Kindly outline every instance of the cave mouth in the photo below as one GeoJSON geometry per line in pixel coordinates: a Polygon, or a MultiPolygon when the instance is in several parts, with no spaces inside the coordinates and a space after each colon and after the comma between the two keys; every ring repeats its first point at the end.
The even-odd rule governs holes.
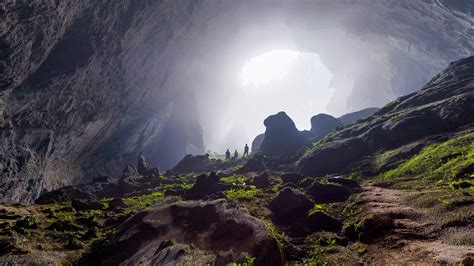
{"type": "Polygon", "coordinates": [[[311,117],[319,113],[328,113],[326,107],[335,91],[331,86],[332,74],[322,61],[320,56],[316,53],[282,49],[269,49],[244,61],[238,76],[238,84],[224,111],[228,119],[221,138],[218,142],[211,140],[205,145],[212,151],[224,151],[228,148],[232,150],[236,149],[241,150],[244,144],[250,144],[257,135],[266,131],[263,123],[264,119],[273,114],[284,111],[291,117],[300,130],[309,129],[311,117]]]}

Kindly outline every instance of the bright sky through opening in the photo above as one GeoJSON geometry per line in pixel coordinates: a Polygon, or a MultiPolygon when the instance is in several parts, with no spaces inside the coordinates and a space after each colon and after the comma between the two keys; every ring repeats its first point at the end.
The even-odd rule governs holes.
{"type": "Polygon", "coordinates": [[[319,113],[326,113],[326,107],[334,91],[330,86],[332,75],[322,62],[318,54],[286,50],[270,50],[250,59],[243,65],[239,75],[240,83],[239,88],[230,99],[225,115],[228,119],[223,131],[223,136],[218,145],[220,150],[224,148],[239,149],[246,143],[250,144],[257,135],[266,131],[263,122],[269,115],[284,111],[292,118],[299,130],[310,129],[310,118],[319,113]]]}
{"type": "Polygon", "coordinates": [[[272,50],[249,60],[247,64],[242,68],[241,75],[242,86],[255,85],[261,85],[277,79],[282,79],[288,72],[292,62],[297,59],[300,54],[299,52],[287,50],[272,50]]]}

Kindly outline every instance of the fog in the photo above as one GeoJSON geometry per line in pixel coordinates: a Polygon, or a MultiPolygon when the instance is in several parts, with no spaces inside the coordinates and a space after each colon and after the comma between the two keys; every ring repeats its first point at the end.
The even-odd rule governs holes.
{"type": "Polygon", "coordinates": [[[226,1],[215,3],[209,1],[207,9],[199,10],[194,13],[196,17],[190,29],[182,33],[183,43],[178,47],[168,47],[167,55],[173,62],[173,67],[168,69],[164,87],[174,93],[195,95],[206,149],[222,153],[227,149],[241,149],[246,143],[250,144],[256,135],[264,132],[263,120],[269,115],[282,111],[287,112],[300,130],[309,129],[311,116],[324,112],[336,116],[370,107],[379,107],[401,96],[419,89],[450,61],[463,57],[463,51],[457,38],[465,26],[439,3],[383,1],[226,1]],[[437,29],[444,27],[443,23],[426,23],[430,12],[442,13],[441,17],[451,17],[450,31],[441,33],[437,29]]]}
{"type": "Polygon", "coordinates": [[[246,142],[250,144],[255,136],[266,131],[263,124],[264,118],[283,110],[292,118],[300,130],[309,129],[311,116],[318,113],[327,113],[326,106],[329,102],[334,91],[330,86],[332,75],[325,65],[321,61],[319,55],[312,53],[303,53],[287,50],[271,50],[248,60],[243,66],[239,75],[240,82],[233,93],[229,95],[230,101],[222,111],[222,115],[228,119],[228,124],[221,129],[223,134],[217,141],[209,141],[207,147],[212,150],[222,150],[226,147],[234,149],[241,149],[246,142]]]}

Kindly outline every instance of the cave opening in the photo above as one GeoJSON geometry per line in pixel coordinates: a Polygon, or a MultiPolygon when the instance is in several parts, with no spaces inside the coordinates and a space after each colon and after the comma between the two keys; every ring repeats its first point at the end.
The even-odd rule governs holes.
{"type": "Polygon", "coordinates": [[[229,148],[233,150],[242,148],[245,143],[250,144],[257,135],[266,131],[263,122],[265,118],[280,111],[284,111],[292,118],[299,129],[303,130],[311,128],[310,119],[313,115],[320,113],[328,113],[326,106],[329,102],[335,89],[331,87],[332,74],[322,61],[320,56],[316,53],[284,49],[269,49],[244,61],[238,74],[238,84],[227,105],[223,111],[228,119],[221,143],[209,143],[210,147],[219,151],[229,148]]]}

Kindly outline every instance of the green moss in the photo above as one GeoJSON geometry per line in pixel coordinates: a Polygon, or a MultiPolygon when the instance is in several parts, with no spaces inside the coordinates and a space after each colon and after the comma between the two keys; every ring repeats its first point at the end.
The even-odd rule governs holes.
{"type": "Polygon", "coordinates": [[[250,186],[247,188],[233,189],[225,191],[225,193],[226,197],[230,200],[250,200],[254,198],[260,190],[258,189],[254,186],[250,186]]]}
{"type": "Polygon", "coordinates": [[[457,137],[444,142],[430,145],[426,147],[418,154],[414,156],[394,169],[386,172],[382,174],[383,179],[387,180],[411,177],[427,179],[434,182],[441,180],[446,181],[450,181],[458,178],[463,177],[465,169],[474,165],[474,133],[469,133],[462,136],[457,137]]]}
{"type": "Polygon", "coordinates": [[[282,249],[287,246],[287,240],[285,234],[277,229],[275,225],[269,220],[264,218],[262,218],[262,219],[265,224],[265,225],[269,231],[269,236],[275,239],[280,247],[282,249]]]}
{"type": "Polygon", "coordinates": [[[219,180],[221,180],[221,182],[235,186],[242,185],[244,185],[245,184],[246,176],[242,175],[232,175],[227,177],[223,177],[219,180]]]}
{"type": "Polygon", "coordinates": [[[332,212],[332,208],[334,204],[330,203],[328,204],[314,204],[313,208],[308,212],[308,215],[310,215],[316,212],[321,211],[325,212],[326,213],[330,213],[332,212]]]}
{"type": "Polygon", "coordinates": [[[123,198],[124,203],[128,206],[126,209],[128,211],[134,211],[138,210],[143,209],[153,204],[154,204],[160,200],[164,197],[164,193],[162,192],[154,192],[154,193],[139,195],[140,196],[127,197],[123,198]]]}
{"type": "Polygon", "coordinates": [[[272,192],[277,193],[279,192],[281,187],[283,184],[283,182],[281,178],[277,178],[274,180],[274,184],[271,189],[272,192]]]}

